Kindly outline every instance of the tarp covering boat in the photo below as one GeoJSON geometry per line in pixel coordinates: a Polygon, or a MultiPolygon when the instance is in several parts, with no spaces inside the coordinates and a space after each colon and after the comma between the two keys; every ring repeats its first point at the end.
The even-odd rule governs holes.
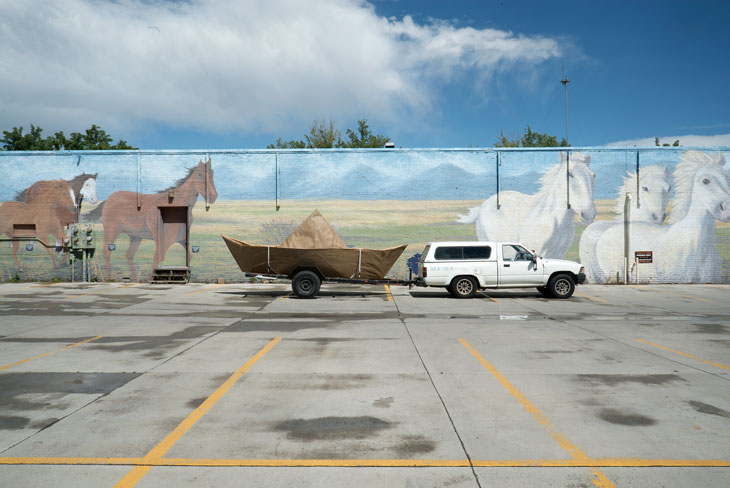
{"type": "Polygon", "coordinates": [[[221,235],[240,268],[243,272],[282,275],[290,276],[298,267],[316,267],[325,277],[332,278],[365,279],[382,279],[405,249],[407,245],[378,250],[361,248],[349,248],[317,209],[279,245],[270,246],[250,244],[234,238],[221,235]]]}

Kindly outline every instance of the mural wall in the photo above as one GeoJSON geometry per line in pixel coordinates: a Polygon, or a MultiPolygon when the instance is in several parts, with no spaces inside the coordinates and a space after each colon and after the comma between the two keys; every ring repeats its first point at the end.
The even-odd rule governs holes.
{"type": "Polygon", "coordinates": [[[93,229],[94,255],[90,263],[91,277],[100,280],[147,280],[156,266],[190,266],[193,281],[244,281],[219,234],[226,234],[254,244],[277,244],[316,208],[331,222],[349,246],[373,248],[410,244],[389,275],[407,277],[407,259],[422,250],[428,240],[517,240],[546,257],[579,260],[585,265],[589,283],[623,282],[624,273],[643,282],[687,282],[730,283],[730,148],[660,148],[492,149],[414,149],[335,150],[0,152],[0,280],[70,280],[73,272],[63,246],[69,224],[80,223],[93,229]],[[628,268],[624,260],[624,205],[630,193],[630,256],[628,268]],[[634,251],[652,251],[652,263],[636,263],[634,251]]]}

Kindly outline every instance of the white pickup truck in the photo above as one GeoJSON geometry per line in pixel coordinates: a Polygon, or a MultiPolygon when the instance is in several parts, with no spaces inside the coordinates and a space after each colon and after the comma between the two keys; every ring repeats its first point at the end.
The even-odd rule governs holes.
{"type": "Polygon", "coordinates": [[[427,244],[419,260],[416,284],[420,286],[445,287],[451,295],[460,298],[472,298],[480,288],[521,288],[534,287],[543,295],[564,299],[572,296],[576,284],[585,282],[584,268],[578,263],[566,260],[541,258],[532,253],[519,243],[505,242],[470,241],[466,242],[432,242],[427,244]]]}

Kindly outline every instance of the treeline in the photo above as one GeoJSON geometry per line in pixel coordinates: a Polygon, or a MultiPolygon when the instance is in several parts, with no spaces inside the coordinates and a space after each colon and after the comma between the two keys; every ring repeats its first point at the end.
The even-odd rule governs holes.
{"type": "Polygon", "coordinates": [[[29,132],[25,133],[23,127],[15,127],[11,130],[2,130],[3,136],[0,140],[3,149],[7,151],[41,151],[64,150],[110,150],[139,149],[130,145],[125,141],[120,139],[116,144],[112,144],[113,138],[98,126],[93,125],[83,133],[73,132],[66,136],[62,130],[44,138],[42,134],[43,129],[32,124],[29,132]]]}
{"type": "Polygon", "coordinates": [[[346,129],[346,138],[342,139],[340,130],[335,128],[335,123],[331,120],[327,123],[315,120],[310,127],[309,132],[304,135],[304,139],[284,141],[280,138],[273,144],[268,144],[267,149],[293,149],[316,148],[382,148],[387,143],[391,141],[390,137],[373,133],[370,129],[366,119],[360,119],[356,130],[346,129]]]}

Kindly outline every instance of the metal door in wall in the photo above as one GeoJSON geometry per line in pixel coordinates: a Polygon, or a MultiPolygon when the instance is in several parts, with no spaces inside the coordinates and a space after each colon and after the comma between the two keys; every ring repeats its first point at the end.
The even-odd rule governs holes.
{"type": "Polygon", "coordinates": [[[160,225],[157,243],[158,267],[189,267],[189,252],[188,245],[189,237],[188,214],[188,207],[158,207],[160,212],[159,227],[160,225]]]}

